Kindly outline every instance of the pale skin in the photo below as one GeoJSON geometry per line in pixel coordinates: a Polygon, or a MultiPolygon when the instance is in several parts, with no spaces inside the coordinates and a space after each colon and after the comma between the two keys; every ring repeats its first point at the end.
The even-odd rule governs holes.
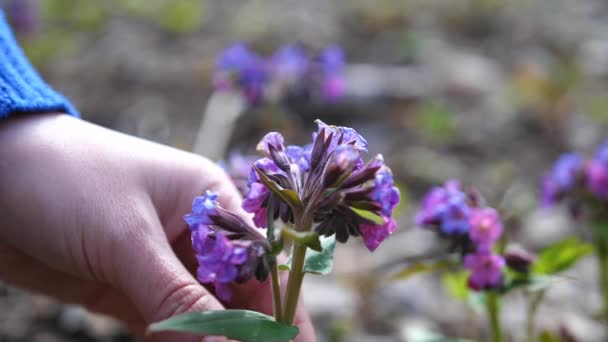
{"type": "MultiPolygon", "coordinates": [[[[269,282],[261,283],[255,281],[234,287],[234,299],[228,304],[223,304],[193,276],[196,266],[188,229],[182,216],[190,211],[193,198],[208,189],[219,193],[222,207],[247,215],[240,207],[240,196],[223,171],[211,161],[199,156],[116,132],[60,113],[32,115],[18,115],[0,122],[0,260],[0,281],[31,291],[48,295],[61,301],[82,304],[90,310],[115,317],[122,321],[136,334],[143,334],[147,325],[180,313],[193,311],[220,310],[226,307],[256,310],[272,315],[272,296],[269,282]]],[[[299,307],[296,320],[301,332],[296,341],[302,342],[315,341],[314,332],[305,308],[299,307]]],[[[195,341],[201,338],[172,334],[161,334],[147,339],[165,341],[195,341]]],[[[282,274],[284,283],[288,274],[282,274]]]]}

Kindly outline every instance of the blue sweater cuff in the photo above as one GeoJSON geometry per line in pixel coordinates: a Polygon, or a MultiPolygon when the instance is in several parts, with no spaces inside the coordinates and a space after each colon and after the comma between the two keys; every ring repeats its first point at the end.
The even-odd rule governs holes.
{"type": "Polygon", "coordinates": [[[65,97],[55,91],[44,82],[26,58],[17,43],[5,19],[4,14],[0,10],[0,118],[4,118],[17,113],[50,112],[64,112],[76,117],[80,116],[78,112],[65,97]]]}

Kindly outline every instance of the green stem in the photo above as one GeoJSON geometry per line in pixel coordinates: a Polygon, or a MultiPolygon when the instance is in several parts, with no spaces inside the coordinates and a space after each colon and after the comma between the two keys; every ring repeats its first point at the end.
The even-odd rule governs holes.
{"type": "Polygon", "coordinates": [[[488,292],[486,298],[486,309],[489,316],[491,333],[492,337],[491,341],[496,342],[502,342],[503,340],[502,330],[500,325],[499,314],[499,299],[497,294],[492,292],[488,292]]]}
{"type": "Polygon", "coordinates": [[[526,328],[527,336],[527,342],[534,342],[536,339],[536,328],[535,324],[536,314],[541,303],[544,297],[545,291],[538,291],[540,292],[528,293],[528,297],[529,303],[528,301],[527,318],[527,330],[526,328]]]}
{"type": "Polygon", "coordinates": [[[301,287],[304,276],[304,272],[303,271],[307,247],[298,242],[294,241],[291,268],[288,280],[286,294],[285,292],[284,322],[291,325],[294,320],[301,287]]]}
{"type": "Polygon", "coordinates": [[[275,320],[278,322],[282,322],[283,320],[282,304],[281,295],[280,281],[277,262],[276,263],[276,257],[271,266],[271,277],[273,297],[273,307],[275,320]]]}
{"type": "Polygon", "coordinates": [[[602,292],[603,300],[602,317],[606,320],[608,320],[608,239],[601,239],[598,242],[598,252],[599,264],[600,288],[602,292]]]}

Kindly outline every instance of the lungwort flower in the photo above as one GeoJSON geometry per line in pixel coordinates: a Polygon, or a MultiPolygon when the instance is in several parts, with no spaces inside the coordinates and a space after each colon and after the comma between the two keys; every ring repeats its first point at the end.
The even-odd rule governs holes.
{"type": "Polygon", "coordinates": [[[218,297],[223,300],[230,300],[231,292],[228,285],[233,282],[246,282],[254,277],[261,281],[265,280],[268,274],[268,265],[265,257],[269,249],[268,244],[263,235],[236,215],[222,208],[217,201],[218,195],[208,190],[204,196],[195,197],[192,212],[184,217],[191,230],[192,243],[199,265],[197,276],[201,283],[214,285],[218,297]]]}
{"type": "Polygon", "coordinates": [[[480,253],[470,254],[465,257],[464,263],[465,267],[471,271],[471,274],[468,281],[468,284],[470,288],[477,291],[482,290],[500,287],[502,283],[503,275],[502,273],[505,266],[505,261],[502,256],[488,252],[478,252],[480,253]]]}
{"type": "Polygon", "coordinates": [[[240,90],[248,101],[253,104],[257,103],[262,100],[264,90],[268,77],[268,72],[266,62],[260,57],[249,49],[245,44],[240,43],[232,46],[227,49],[219,56],[215,66],[214,77],[214,87],[218,90],[236,89],[240,90]]]}
{"type": "Polygon", "coordinates": [[[600,146],[593,159],[589,163],[587,170],[587,177],[588,187],[590,191],[602,199],[608,199],[608,141],[600,146]]]}
{"type": "Polygon", "coordinates": [[[417,225],[438,229],[445,235],[451,235],[466,234],[469,229],[469,215],[470,209],[467,200],[467,195],[461,190],[459,181],[454,180],[450,180],[442,187],[433,187],[422,200],[422,206],[415,219],[417,225]]]}
{"type": "Polygon", "coordinates": [[[393,184],[393,179],[390,169],[384,164],[382,156],[378,155],[366,164],[361,155],[367,151],[367,141],[352,128],[327,125],[318,120],[318,130],[313,135],[313,143],[305,146],[286,145],[282,136],[278,133],[269,133],[259,142],[258,149],[266,155],[254,163],[250,178],[250,189],[243,204],[245,210],[254,214],[254,222],[261,227],[267,226],[267,217],[294,224],[299,229],[313,229],[320,235],[330,236],[335,234],[337,241],[346,242],[350,236],[362,236],[367,248],[372,251],[395,230],[396,224],[392,216],[394,209],[399,201],[399,191],[393,184]]]}
{"type": "Polygon", "coordinates": [[[565,195],[575,187],[583,172],[584,164],[583,158],[578,153],[567,153],[560,156],[551,170],[543,176],[542,203],[545,207],[555,204],[559,199],[565,195]]]}

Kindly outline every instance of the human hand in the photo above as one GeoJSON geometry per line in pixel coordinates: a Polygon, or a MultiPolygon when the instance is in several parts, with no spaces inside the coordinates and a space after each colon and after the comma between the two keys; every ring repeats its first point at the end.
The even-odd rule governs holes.
{"type": "MultiPolygon", "coordinates": [[[[61,114],[12,117],[0,123],[0,255],[0,280],[29,290],[46,294],[63,301],[81,304],[93,311],[113,316],[123,321],[135,333],[143,333],[148,324],[185,312],[223,309],[223,305],[192,276],[197,264],[191,247],[190,234],[182,218],[191,208],[192,198],[208,189],[220,194],[222,207],[241,213],[240,197],[228,178],[220,168],[205,158],[116,132],[61,114]]],[[[261,284],[255,281],[237,287],[231,307],[249,309],[272,314],[272,296],[269,282],[261,284]]],[[[308,314],[300,307],[295,321],[301,329],[297,341],[315,341],[314,333],[308,314]]],[[[173,334],[155,337],[174,341],[179,337],[173,334]]],[[[191,339],[180,334],[179,339],[191,339]]]]}

